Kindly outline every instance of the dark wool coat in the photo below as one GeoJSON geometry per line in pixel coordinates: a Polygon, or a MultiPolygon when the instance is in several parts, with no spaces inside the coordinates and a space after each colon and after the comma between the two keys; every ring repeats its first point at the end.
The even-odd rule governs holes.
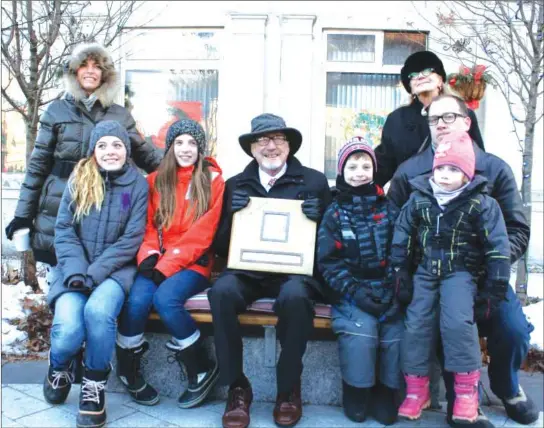
{"type": "MultiPolygon", "coordinates": [[[[228,258],[228,254],[231,234],[232,220],[231,204],[233,192],[237,189],[245,190],[250,197],[275,198],[281,199],[304,200],[311,198],[320,198],[325,207],[329,205],[332,199],[331,192],[327,179],[324,174],[316,170],[303,166],[298,159],[290,155],[287,162],[287,171],[275,183],[268,193],[261,183],[258,170],[259,166],[256,160],[252,160],[246,167],[243,172],[232,177],[227,180],[224,195],[224,199],[219,227],[215,237],[213,246],[220,257],[228,258]]],[[[315,258],[313,277],[305,276],[304,280],[318,294],[318,298],[324,301],[328,299],[323,290],[321,277],[317,268],[317,263],[315,258]]],[[[281,274],[265,272],[229,270],[232,274],[249,276],[259,280],[266,280],[281,274]]]]}
{"type": "Polygon", "coordinates": [[[132,157],[138,166],[148,172],[154,171],[158,166],[162,157],[161,152],[145,141],[137,131],[135,122],[129,111],[123,107],[113,103],[105,107],[97,100],[90,113],[83,104],[68,93],[63,99],[53,101],[40,117],[40,127],[21,190],[15,213],[16,217],[34,220],[34,230],[31,244],[36,260],[55,265],[57,261],[53,244],[55,221],[66,182],[76,163],[86,156],[91,132],[96,123],[106,120],[115,120],[126,128],[130,137],[132,157]]]}
{"type": "Polygon", "coordinates": [[[219,256],[227,258],[229,248],[232,223],[232,214],[230,210],[233,192],[237,189],[245,190],[250,197],[272,198],[302,200],[310,198],[320,198],[326,208],[330,203],[332,198],[327,179],[324,174],[316,170],[302,166],[299,160],[290,155],[287,164],[287,171],[275,183],[268,193],[261,183],[258,171],[259,166],[256,160],[251,161],[241,173],[228,179],[226,185],[221,220],[214,242],[214,246],[219,256]]]}
{"type": "Polygon", "coordinates": [[[111,177],[109,173],[104,173],[105,183],[105,192],[104,199],[99,212],[93,207],[88,216],[83,217],[79,223],[74,222],[74,206],[69,186],[66,186],[60,205],[55,228],[55,244],[58,260],[58,267],[62,274],[56,282],[52,284],[47,299],[52,307],[56,299],[63,293],[73,291],[67,287],[72,276],[91,277],[95,287],[108,278],[112,278],[122,286],[127,295],[133,283],[136,272],[135,256],[143,240],[145,229],[148,198],[148,183],[135,167],[129,165],[121,175],[111,177]]]}
{"type": "MultiPolygon", "coordinates": [[[[375,152],[377,161],[377,172],[374,180],[378,185],[383,186],[390,181],[398,167],[405,161],[416,154],[425,143],[430,143],[430,132],[427,117],[420,115],[424,105],[417,98],[409,105],[399,107],[388,115],[382,131],[381,143],[375,148],[375,152]]],[[[483,151],[484,145],[480,132],[476,116],[472,110],[469,110],[469,116],[471,120],[471,125],[468,132],[472,138],[483,151]]]]}
{"type": "Polygon", "coordinates": [[[468,251],[481,253],[481,264],[486,266],[487,280],[494,284],[507,284],[510,278],[510,246],[504,221],[498,202],[485,193],[487,180],[478,174],[465,190],[456,198],[449,202],[443,212],[434,196],[429,180],[430,175],[422,175],[410,181],[414,189],[408,201],[403,207],[396,221],[392,248],[391,261],[393,266],[410,270],[413,263],[414,249],[419,247],[419,262],[427,271],[440,277],[445,274],[460,271],[468,271],[476,277],[479,272],[472,272],[465,266],[464,257],[468,251]]]}
{"type": "MultiPolygon", "coordinates": [[[[527,249],[530,236],[530,228],[524,213],[520,194],[512,171],[509,165],[497,156],[482,151],[474,144],[476,162],[475,167],[476,173],[484,176],[487,180],[487,194],[497,201],[502,212],[508,233],[510,244],[511,263],[516,262],[527,249]]],[[[413,189],[410,182],[414,177],[432,172],[434,154],[431,145],[421,153],[413,157],[402,164],[391,181],[387,196],[398,208],[402,207],[408,200],[413,189]]]]}
{"type": "Polygon", "coordinates": [[[382,303],[391,303],[393,299],[393,285],[392,270],[389,264],[390,249],[396,215],[383,193],[382,189],[378,187],[377,195],[359,196],[351,195],[343,192],[338,195],[326,211],[319,229],[318,240],[318,266],[327,284],[333,291],[334,296],[350,300],[357,289],[365,287],[369,299],[382,303]]]}

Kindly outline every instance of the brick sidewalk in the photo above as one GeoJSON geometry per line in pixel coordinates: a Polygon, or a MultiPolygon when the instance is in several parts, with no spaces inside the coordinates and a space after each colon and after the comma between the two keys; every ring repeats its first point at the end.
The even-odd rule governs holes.
{"type": "MultiPolygon", "coordinates": [[[[225,402],[212,402],[195,409],[179,409],[175,399],[162,398],[159,404],[152,407],[142,406],[132,402],[127,394],[107,393],[108,427],[200,427],[204,428],[221,427],[221,416],[225,407],[225,402]]],[[[78,404],[79,385],[74,385],[65,404],[58,406],[52,406],[43,399],[41,384],[2,384],[2,427],[75,427],[78,404]]],[[[368,420],[363,423],[354,423],[348,420],[339,407],[308,405],[304,407],[304,416],[296,428],[317,427],[381,427],[382,425],[372,420],[368,420]]],[[[257,403],[251,406],[251,427],[275,428],[272,416],[273,403],[257,403]]],[[[444,411],[425,411],[422,420],[415,422],[399,422],[393,426],[415,427],[447,427],[444,411]]],[[[496,427],[522,427],[507,418],[502,407],[485,407],[484,411],[496,427]]],[[[543,413],[541,411],[540,418],[533,426],[542,427],[544,423],[543,413]]]]}

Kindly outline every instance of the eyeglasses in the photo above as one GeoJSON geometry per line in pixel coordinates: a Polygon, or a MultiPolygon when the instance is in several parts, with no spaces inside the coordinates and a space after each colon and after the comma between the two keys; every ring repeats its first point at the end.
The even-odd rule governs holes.
{"type": "Polygon", "coordinates": [[[423,77],[427,77],[434,72],[434,69],[432,68],[427,68],[419,72],[413,72],[407,75],[410,80],[415,78],[422,74],[423,77]]]}
{"type": "Polygon", "coordinates": [[[446,124],[450,124],[454,122],[459,117],[466,117],[465,115],[457,113],[453,113],[449,112],[450,113],[444,113],[443,115],[439,116],[430,116],[428,117],[428,121],[429,125],[433,126],[437,125],[440,119],[446,124]]]}
{"type": "Polygon", "coordinates": [[[278,136],[268,137],[260,137],[255,140],[255,141],[259,146],[264,147],[268,145],[270,141],[274,141],[274,142],[276,146],[280,146],[284,145],[287,141],[286,137],[282,135],[276,135],[278,136]]]}

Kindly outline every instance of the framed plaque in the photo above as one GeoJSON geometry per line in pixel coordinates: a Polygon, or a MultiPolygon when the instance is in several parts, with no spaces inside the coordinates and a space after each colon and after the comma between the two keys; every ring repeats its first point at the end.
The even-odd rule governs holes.
{"type": "Polygon", "coordinates": [[[316,223],[310,220],[302,213],[301,206],[303,201],[282,199],[251,197],[249,206],[234,214],[232,227],[228,260],[227,266],[233,269],[312,275],[314,263],[316,232],[316,223]]]}

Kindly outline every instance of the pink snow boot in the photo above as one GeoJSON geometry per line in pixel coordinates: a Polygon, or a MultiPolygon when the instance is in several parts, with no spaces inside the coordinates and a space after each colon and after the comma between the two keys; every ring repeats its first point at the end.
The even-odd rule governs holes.
{"type": "Polygon", "coordinates": [[[407,386],[407,395],[399,409],[398,414],[399,416],[413,420],[420,419],[422,411],[430,406],[431,399],[429,385],[429,376],[424,376],[410,375],[406,374],[405,379],[407,386]]]}
{"type": "Polygon", "coordinates": [[[454,389],[456,397],[454,402],[453,413],[453,421],[465,422],[473,423],[478,417],[479,398],[478,389],[478,385],[480,378],[480,370],[467,373],[454,373],[454,389]]]}

